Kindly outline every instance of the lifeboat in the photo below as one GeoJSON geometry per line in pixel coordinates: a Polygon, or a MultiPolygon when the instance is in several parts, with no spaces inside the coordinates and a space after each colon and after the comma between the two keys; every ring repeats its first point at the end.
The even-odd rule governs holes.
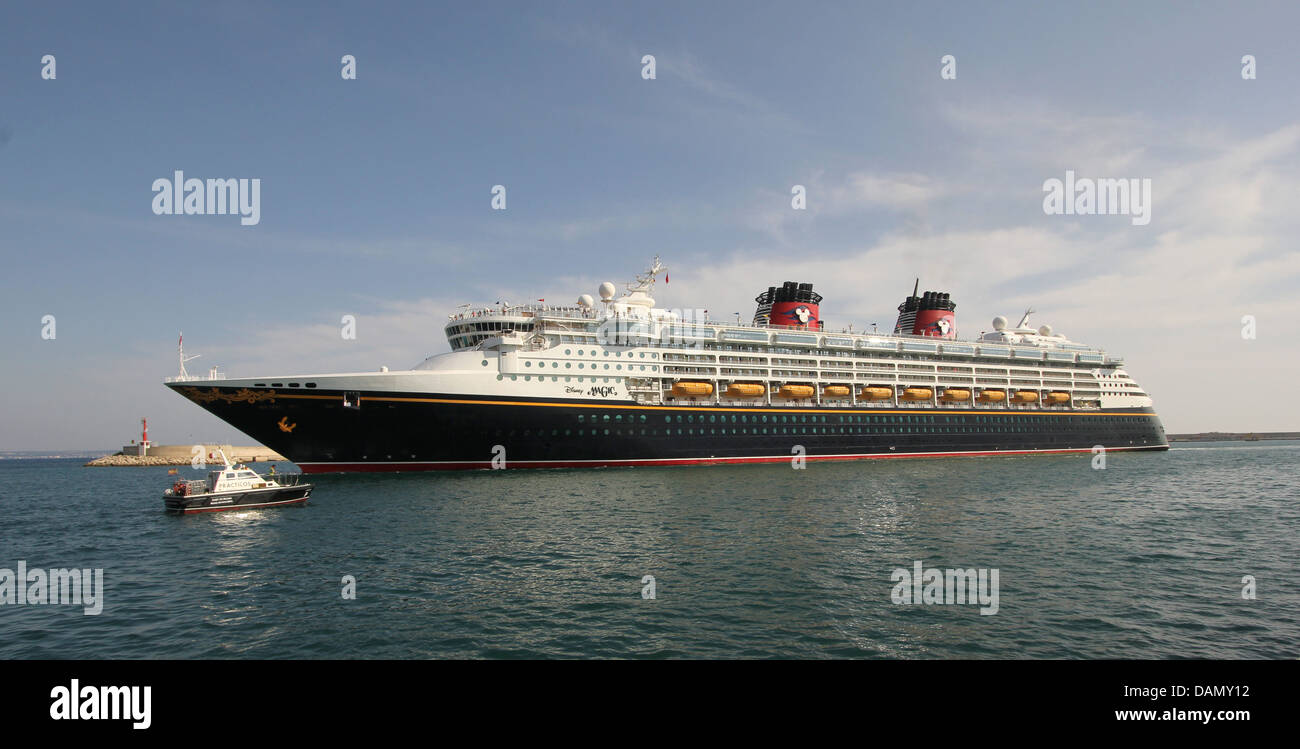
{"type": "Polygon", "coordinates": [[[1036,391],[1021,390],[1016,392],[1012,397],[1011,401],[1015,403],[1031,403],[1037,401],[1039,397],[1036,391]]]}
{"type": "Polygon", "coordinates": [[[947,388],[941,396],[941,400],[949,402],[957,402],[970,400],[971,395],[970,390],[965,389],[947,388]]]}
{"type": "Polygon", "coordinates": [[[725,392],[726,397],[743,398],[762,397],[766,391],[766,388],[762,384],[748,383],[731,383],[725,392]]]}
{"type": "Polygon", "coordinates": [[[1070,394],[1068,392],[1056,391],[1048,393],[1047,400],[1055,404],[1059,404],[1068,403],[1071,398],[1070,394]]]}
{"type": "Polygon", "coordinates": [[[781,385],[778,395],[782,398],[793,399],[811,398],[814,393],[814,387],[807,385],[781,385]]]}
{"type": "Polygon", "coordinates": [[[893,389],[889,387],[870,386],[862,388],[859,392],[859,398],[876,401],[881,400],[887,400],[893,398],[893,389]]]}
{"type": "Polygon", "coordinates": [[[913,401],[921,401],[928,400],[932,397],[933,393],[932,389],[928,388],[913,387],[904,389],[902,400],[913,401]]]}
{"type": "Polygon", "coordinates": [[[679,381],[672,386],[672,395],[679,397],[702,397],[711,395],[714,389],[712,384],[707,382],[691,381],[679,381]]]}
{"type": "Polygon", "coordinates": [[[1002,390],[994,390],[986,389],[981,391],[981,392],[977,399],[980,402],[990,403],[995,402],[1003,402],[1006,398],[1006,393],[1002,390]]]}
{"type": "Polygon", "coordinates": [[[849,397],[851,393],[851,388],[843,385],[829,385],[824,387],[822,393],[824,397],[834,398],[849,397]]]}

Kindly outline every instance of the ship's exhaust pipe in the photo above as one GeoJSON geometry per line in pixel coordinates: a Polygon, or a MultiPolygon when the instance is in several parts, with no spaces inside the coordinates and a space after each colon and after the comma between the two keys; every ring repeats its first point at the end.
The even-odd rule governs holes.
{"type": "Polygon", "coordinates": [[[813,284],[787,281],[780,287],[771,287],[756,297],[757,306],[753,322],[758,325],[768,325],[813,329],[819,329],[821,325],[819,306],[822,296],[813,291],[813,284]]]}
{"type": "Polygon", "coordinates": [[[919,277],[912,293],[898,308],[899,313],[894,330],[895,334],[908,334],[952,339],[956,337],[956,327],[955,304],[948,293],[928,291],[918,297],[919,277]]]}

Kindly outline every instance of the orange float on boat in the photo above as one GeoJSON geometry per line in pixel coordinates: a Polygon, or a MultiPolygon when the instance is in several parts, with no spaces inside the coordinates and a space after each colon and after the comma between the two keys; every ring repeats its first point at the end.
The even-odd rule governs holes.
{"type": "Polygon", "coordinates": [[[744,398],[761,397],[767,391],[764,385],[752,383],[732,383],[727,389],[724,394],[729,397],[738,398],[744,398]]]}
{"type": "Polygon", "coordinates": [[[796,399],[811,398],[815,392],[813,387],[808,385],[781,385],[778,395],[782,398],[791,399],[796,399]]]}
{"type": "Polygon", "coordinates": [[[681,381],[674,384],[672,388],[672,395],[680,397],[700,397],[712,395],[714,389],[712,384],[707,382],[691,381],[681,381]]]}

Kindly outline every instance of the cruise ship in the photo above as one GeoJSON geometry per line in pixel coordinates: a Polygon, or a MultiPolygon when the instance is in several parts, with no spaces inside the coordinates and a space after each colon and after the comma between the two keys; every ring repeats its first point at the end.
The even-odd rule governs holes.
{"type": "Polygon", "coordinates": [[[501,303],[454,312],[444,327],[451,351],[430,357],[410,370],[227,378],[214,373],[203,379],[183,374],[166,385],[311,473],[329,472],[650,466],[956,456],[982,456],[1169,449],[1166,436],[1149,396],[1114,355],[1028,323],[1031,310],[1014,326],[997,316],[992,331],[972,340],[957,337],[956,306],[947,293],[914,290],[902,303],[892,332],[829,331],[820,317],[821,297],[809,283],[786,282],[760,292],[753,321],[715,321],[702,311],[658,308],[652,295],[657,277],[667,271],[658,259],[619,295],[611,282],[567,305],[501,303]]]}

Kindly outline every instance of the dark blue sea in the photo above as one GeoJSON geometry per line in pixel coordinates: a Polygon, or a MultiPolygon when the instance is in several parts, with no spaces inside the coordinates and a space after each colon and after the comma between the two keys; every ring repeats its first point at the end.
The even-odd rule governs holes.
{"type": "Polygon", "coordinates": [[[165,468],[86,468],[80,460],[0,460],[0,568],[103,568],[105,592],[100,616],[71,605],[0,605],[0,658],[1052,658],[1295,658],[1300,656],[1300,479],[1300,442],[1187,443],[1162,454],[1108,454],[1106,470],[1093,470],[1091,456],[892,460],[810,465],[802,471],[784,465],[320,476],[310,504],[300,507],[176,517],[162,512],[161,491],[171,483],[165,468]],[[998,610],[986,616],[973,604],[894,603],[894,570],[925,567],[997,570],[998,610]],[[344,576],[355,577],[355,599],[342,596],[344,576]],[[1243,598],[1244,576],[1254,577],[1255,598],[1243,598]],[[644,577],[654,576],[654,598],[643,598],[644,577]]]}

